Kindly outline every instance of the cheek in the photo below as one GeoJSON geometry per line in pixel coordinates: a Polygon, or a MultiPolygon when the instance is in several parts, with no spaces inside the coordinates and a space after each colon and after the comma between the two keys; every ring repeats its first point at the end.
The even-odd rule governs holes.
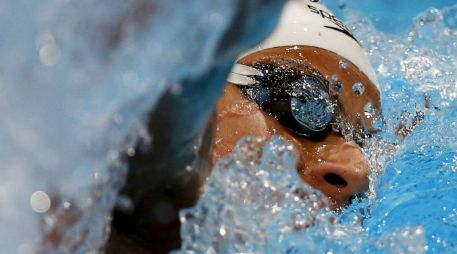
{"type": "Polygon", "coordinates": [[[296,157],[297,164],[297,168],[299,169],[307,165],[313,164],[317,164],[319,159],[318,154],[318,150],[324,145],[314,142],[312,142],[306,139],[302,139],[292,134],[287,130],[275,119],[270,116],[265,116],[268,127],[272,135],[280,136],[285,140],[289,141],[294,145],[296,157]]]}
{"type": "Polygon", "coordinates": [[[269,138],[271,134],[263,116],[262,112],[254,112],[251,114],[246,115],[234,114],[228,114],[217,117],[215,128],[213,135],[213,163],[217,161],[222,157],[230,153],[240,139],[246,136],[257,136],[269,138]]]}
{"type": "Polygon", "coordinates": [[[322,162],[321,151],[326,145],[324,144],[308,141],[305,142],[301,141],[298,146],[296,144],[297,164],[297,168],[299,175],[303,178],[308,178],[309,173],[311,168],[315,167],[322,162]]]}

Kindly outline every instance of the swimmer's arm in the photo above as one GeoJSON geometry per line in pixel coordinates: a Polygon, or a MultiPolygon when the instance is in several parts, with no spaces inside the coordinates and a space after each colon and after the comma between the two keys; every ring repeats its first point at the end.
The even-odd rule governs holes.
{"type": "MultiPolygon", "coordinates": [[[[416,114],[413,118],[410,125],[409,126],[407,122],[407,118],[405,115],[409,113],[407,111],[403,111],[401,117],[402,119],[398,127],[397,126],[396,134],[400,141],[404,140],[407,136],[411,134],[414,129],[425,119],[425,114],[427,114],[430,110],[432,106],[431,101],[431,99],[429,95],[425,94],[424,97],[425,104],[423,110],[417,111],[416,110],[416,114]]],[[[433,108],[439,110],[438,106],[433,108]]]]}

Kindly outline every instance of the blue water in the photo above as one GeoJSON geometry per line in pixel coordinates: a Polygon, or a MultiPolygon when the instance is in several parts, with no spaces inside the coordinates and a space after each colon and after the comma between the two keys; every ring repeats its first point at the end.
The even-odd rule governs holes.
{"type": "MultiPolygon", "coordinates": [[[[372,62],[377,70],[383,93],[383,112],[387,122],[382,135],[384,139],[399,143],[394,155],[386,156],[385,167],[382,174],[375,179],[374,186],[376,197],[368,206],[371,215],[362,222],[368,235],[376,236],[397,230],[402,227],[421,226],[425,233],[425,248],[430,253],[457,253],[457,170],[457,84],[456,80],[457,32],[457,7],[454,1],[416,1],[412,4],[407,1],[338,1],[347,3],[344,9],[339,9],[340,14],[345,13],[350,20],[354,12],[363,13],[363,17],[369,17],[373,27],[369,28],[349,22],[355,28],[355,32],[365,43],[365,47],[369,50],[372,62]],[[417,111],[424,111],[424,93],[431,98],[432,109],[426,113],[424,121],[403,141],[396,140],[393,134],[404,110],[410,113],[403,118],[410,122],[417,111]]],[[[335,1],[329,1],[329,5],[336,6],[335,1]]]]}
{"type": "Polygon", "coordinates": [[[404,17],[411,17],[410,12],[427,5],[441,7],[442,9],[429,9],[418,15],[410,22],[404,22],[401,28],[388,28],[389,22],[383,20],[389,13],[389,9],[383,14],[378,10],[380,18],[374,22],[375,29],[384,30],[389,33],[375,35],[362,28],[358,31],[366,34],[360,35],[365,41],[383,87],[383,110],[387,123],[383,136],[391,141],[395,127],[400,121],[403,109],[410,113],[404,115],[405,121],[410,123],[417,111],[424,111],[424,94],[430,97],[431,109],[425,113],[425,118],[404,141],[397,141],[398,147],[394,155],[387,159],[384,172],[375,181],[376,198],[369,207],[370,215],[363,223],[365,228],[370,235],[378,235],[382,233],[391,232],[400,227],[420,225],[424,229],[427,249],[429,253],[457,253],[456,201],[457,191],[455,187],[457,179],[457,103],[456,98],[457,84],[455,74],[457,70],[456,63],[457,50],[456,43],[456,28],[457,6],[451,6],[444,1],[437,3],[430,1],[419,1],[418,6],[411,8],[399,4],[392,7],[404,11],[404,17]],[[369,36],[377,36],[385,45],[370,41],[369,36]]]}
{"type": "Polygon", "coordinates": [[[344,10],[349,9],[358,11],[371,20],[377,29],[381,31],[397,34],[408,32],[413,18],[419,13],[424,11],[429,8],[443,8],[454,5],[456,1],[450,0],[433,1],[425,0],[416,0],[412,5],[410,1],[402,0],[404,1],[386,0],[371,0],[367,1],[361,0],[324,0],[323,2],[339,17],[344,17],[344,10]]]}

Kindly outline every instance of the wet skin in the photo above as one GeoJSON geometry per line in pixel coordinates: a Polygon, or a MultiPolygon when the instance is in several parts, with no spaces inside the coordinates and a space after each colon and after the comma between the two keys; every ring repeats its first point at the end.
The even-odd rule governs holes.
{"type": "MultiPolygon", "coordinates": [[[[354,197],[367,191],[369,168],[359,146],[354,142],[343,137],[338,133],[330,131],[320,140],[312,140],[296,135],[283,127],[274,117],[263,110],[253,101],[247,98],[238,87],[228,83],[217,106],[217,115],[214,121],[213,142],[213,154],[212,158],[213,164],[222,157],[230,153],[239,139],[247,135],[259,136],[269,138],[274,135],[278,135],[294,144],[297,161],[297,169],[300,176],[305,182],[326,194],[334,203],[336,207],[347,204],[354,197]]],[[[240,62],[247,65],[252,65],[260,63],[277,65],[301,71],[305,74],[316,76],[320,79],[329,80],[332,76],[336,75],[343,85],[343,91],[339,93],[339,100],[341,104],[341,109],[347,116],[347,120],[358,128],[372,126],[372,120],[363,114],[363,108],[369,101],[375,108],[379,108],[379,94],[366,76],[359,72],[355,66],[350,63],[343,69],[338,66],[340,58],[333,53],[320,49],[309,47],[291,49],[290,47],[282,47],[254,53],[244,58],[240,62]],[[350,86],[358,81],[366,85],[363,95],[354,94],[350,86]]]]}

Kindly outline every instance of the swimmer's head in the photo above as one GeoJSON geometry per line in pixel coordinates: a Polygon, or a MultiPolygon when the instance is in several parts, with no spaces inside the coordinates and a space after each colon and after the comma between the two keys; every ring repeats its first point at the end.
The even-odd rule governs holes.
{"type": "Polygon", "coordinates": [[[289,0],[285,6],[279,23],[272,35],[259,45],[243,54],[236,63],[228,80],[228,84],[218,105],[214,138],[214,161],[230,152],[238,140],[247,135],[270,137],[274,135],[279,135],[293,143],[296,147],[298,172],[304,181],[328,195],[337,204],[342,205],[348,203],[354,197],[367,191],[369,169],[360,148],[364,138],[373,132],[373,119],[379,114],[380,98],[376,77],[359,43],[343,24],[338,20],[323,6],[307,0],[289,0]]]}

